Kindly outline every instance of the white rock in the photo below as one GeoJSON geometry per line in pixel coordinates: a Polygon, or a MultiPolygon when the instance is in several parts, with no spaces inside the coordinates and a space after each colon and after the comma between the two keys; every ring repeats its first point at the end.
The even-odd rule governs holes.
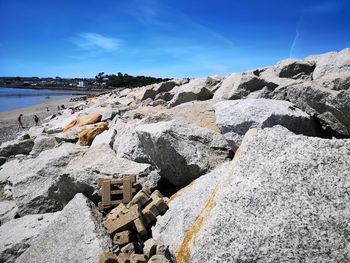
{"type": "Polygon", "coordinates": [[[316,134],[313,121],[310,118],[310,116],[299,109],[289,102],[284,101],[261,99],[244,99],[246,100],[223,101],[214,105],[217,125],[222,133],[235,151],[238,148],[246,132],[252,128],[260,128],[271,127],[277,125],[281,125],[298,134],[302,134],[311,136],[316,134]]]}
{"type": "Polygon", "coordinates": [[[350,160],[350,140],[328,140],[296,135],[280,126],[276,127],[249,131],[246,136],[227,174],[221,180],[202,211],[185,236],[178,251],[177,262],[245,262],[257,261],[274,262],[302,260],[308,262],[348,262],[350,242],[347,238],[350,228],[350,214],[349,210],[350,194],[349,174],[350,160]]]}
{"type": "Polygon", "coordinates": [[[8,263],[15,262],[16,258],[20,256],[37,238],[48,225],[58,216],[60,212],[45,214],[33,215],[28,215],[21,218],[11,220],[0,227],[0,256],[1,262],[8,263]]]}
{"type": "Polygon", "coordinates": [[[81,194],[77,194],[62,211],[50,225],[42,233],[22,255],[15,261],[19,263],[55,262],[98,262],[100,254],[104,251],[108,251],[111,247],[111,240],[105,232],[101,224],[102,216],[98,211],[94,204],[81,194]]]}

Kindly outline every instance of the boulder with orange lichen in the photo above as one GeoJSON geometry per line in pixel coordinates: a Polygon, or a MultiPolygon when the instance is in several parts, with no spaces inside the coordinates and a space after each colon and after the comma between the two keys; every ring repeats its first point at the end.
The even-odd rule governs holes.
{"type": "Polygon", "coordinates": [[[77,134],[79,138],[81,147],[82,146],[87,146],[91,145],[95,137],[103,132],[103,131],[108,130],[108,128],[107,124],[100,124],[98,126],[86,129],[82,131],[77,134]]]}
{"type": "Polygon", "coordinates": [[[98,122],[101,120],[102,116],[101,114],[89,114],[91,115],[87,115],[79,117],[76,119],[72,121],[66,126],[65,125],[64,131],[66,131],[72,128],[73,127],[77,126],[81,126],[89,124],[93,124],[98,122]]]}

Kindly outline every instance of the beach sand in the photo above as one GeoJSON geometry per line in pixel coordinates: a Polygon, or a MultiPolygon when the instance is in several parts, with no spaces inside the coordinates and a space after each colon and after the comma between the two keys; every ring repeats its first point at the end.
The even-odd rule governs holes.
{"type": "Polygon", "coordinates": [[[0,143],[10,140],[16,139],[22,132],[28,130],[30,127],[35,126],[34,115],[37,115],[39,118],[39,124],[43,122],[44,118],[45,118],[53,114],[58,114],[58,105],[63,105],[67,108],[75,105],[80,103],[76,101],[71,102],[69,97],[64,99],[54,100],[49,100],[45,102],[38,104],[33,105],[29,107],[15,109],[15,110],[0,112],[0,143]],[[20,127],[17,118],[21,113],[23,114],[22,121],[25,128],[24,129],[20,127]],[[50,109],[47,112],[47,106],[50,109]]]}

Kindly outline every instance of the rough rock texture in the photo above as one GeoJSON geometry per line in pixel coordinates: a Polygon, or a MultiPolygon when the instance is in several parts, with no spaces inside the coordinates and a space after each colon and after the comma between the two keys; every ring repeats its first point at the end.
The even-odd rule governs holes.
{"type": "Polygon", "coordinates": [[[62,211],[58,217],[52,222],[22,255],[15,261],[19,263],[55,262],[98,262],[99,257],[103,250],[108,251],[111,247],[111,241],[105,232],[101,224],[101,216],[94,204],[81,194],[77,194],[62,211]]]}
{"type": "Polygon", "coordinates": [[[21,218],[15,219],[10,221],[6,223],[0,227],[0,261],[6,263],[15,262],[16,258],[20,256],[36,239],[45,228],[58,216],[60,212],[53,213],[34,215],[28,215],[21,218]]]}
{"type": "Polygon", "coordinates": [[[287,64],[282,67],[280,72],[279,73],[279,77],[282,78],[290,78],[294,79],[303,78],[310,76],[311,76],[316,66],[314,62],[302,61],[294,61],[292,62],[287,64]]]}
{"type": "Polygon", "coordinates": [[[332,128],[342,134],[350,134],[350,104],[348,103],[350,96],[350,90],[342,90],[338,91],[325,88],[319,85],[320,84],[319,80],[315,81],[311,81],[276,89],[272,96],[273,99],[288,100],[304,111],[309,112],[315,112],[319,113],[320,118],[325,120],[332,128]]]}
{"type": "Polygon", "coordinates": [[[206,86],[205,79],[193,79],[188,83],[184,85],[177,88],[174,95],[173,99],[169,102],[169,106],[172,107],[176,106],[183,103],[196,100],[207,100],[212,98],[213,97],[213,93],[206,86]]]}
{"type": "Polygon", "coordinates": [[[58,145],[58,142],[55,137],[49,136],[38,135],[34,140],[34,145],[31,152],[29,153],[32,155],[36,155],[45,150],[47,150],[53,148],[58,145]]]}
{"type": "Polygon", "coordinates": [[[50,150],[44,151],[36,158],[19,161],[18,159],[5,163],[0,171],[0,178],[1,186],[7,185],[11,185],[14,198],[18,207],[18,213],[22,216],[26,214],[30,214],[52,212],[62,209],[64,205],[70,201],[77,192],[94,191],[88,186],[74,183],[63,171],[64,168],[74,156],[85,149],[79,148],[72,144],[64,144],[61,146],[50,150]]]}
{"type": "Polygon", "coordinates": [[[89,150],[72,159],[63,172],[69,175],[71,179],[77,182],[86,184],[97,189],[98,187],[96,182],[97,178],[104,177],[109,177],[120,178],[127,175],[136,175],[138,179],[141,183],[145,183],[151,170],[150,165],[134,162],[124,158],[118,158],[113,150],[107,144],[103,144],[90,148],[89,150]]]}
{"type": "Polygon", "coordinates": [[[80,140],[79,142],[81,146],[87,146],[91,145],[96,136],[100,134],[104,131],[108,129],[108,128],[107,124],[100,124],[98,126],[86,129],[78,133],[79,140],[80,140]]]}
{"type": "Polygon", "coordinates": [[[11,200],[3,200],[1,201],[0,202],[0,226],[9,221],[16,217],[17,209],[16,202],[15,202],[11,200]]]}
{"type": "Polygon", "coordinates": [[[314,127],[314,123],[310,118],[310,116],[299,109],[289,102],[285,101],[262,99],[244,99],[246,100],[223,101],[216,104],[214,106],[217,124],[221,132],[233,148],[235,150],[238,148],[246,132],[252,128],[260,128],[271,127],[277,125],[281,125],[287,128],[297,134],[302,134],[310,136],[316,136],[316,131],[314,127]]]}
{"type": "Polygon", "coordinates": [[[23,140],[19,141],[17,140],[5,142],[1,144],[0,149],[0,156],[7,157],[14,155],[23,154],[29,154],[31,151],[33,147],[34,143],[32,139],[26,139],[28,140],[23,140]]]}
{"type": "Polygon", "coordinates": [[[114,139],[116,134],[116,130],[112,128],[111,128],[108,130],[104,131],[100,134],[96,136],[91,145],[91,147],[94,147],[101,144],[106,144],[112,147],[114,142],[114,139]]]}
{"type": "Polygon", "coordinates": [[[64,131],[66,131],[72,128],[73,127],[77,126],[81,126],[89,124],[93,124],[98,122],[101,120],[102,116],[101,114],[96,113],[88,115],[82,116],[81,116],[77,118],[71,122],[65,127],[64,126],[64,131]]]}
{"type": "Polygon", "coordinates": [[[176,254],[177,251],[186,233],[190,228],[200,213],[219,180],[221,180],[228,168],[230,163],[224,163],[209,173],[200,177],[171,197],[167,203],[170,209],[162,216],[157,217],[157,223],[152,229],[153,238],[167,244],[172,254],[176,254]]]}
{"type": "Polygon", "coordinates": [[[272,92],[278,85],[273,82],[260,77],[251,72],[245,73],[233,73],[223,81],[219,89],[215,92],[214,99],[218,100],[223,99],[240,99],[245,97],[254,92],[260,91],[264,89],[264,88],[272,92]]]}
{"type": "Polygon", "coordinates": [[[339,52],[331,52],[319,55],[315,55],[307,57],[305,60],[309,61],[316,62],[316,67],[313,73],[313,77],[314,79],[318,79],[328,74],[335,73],[345,73],[343,72],[349,73],[350,69],[350,47],[339,52]]]}
{"type": "Polygon", "coordinates": [[[272,128],[250,130],[247,134],[227,173],[213,192],[201,213],[187,233],[179,249],[176,262],[300,262],[346,262],[350,260],[349,250],[350,212],[349,208],[350,196],[349,172],[350,162],[350,140],[327,140],[293,134],[280,126],[272,128]]]}
{"type": "Polygon", "coordinates": [[[114,149],[119,157],[127,158],[138,162],[149,163],[157,167],[160,171],[160,175],[176,185],[185,185],[200,176],[204,174],[226,160],[228,156],[228,146],[221,134],[214,133],[210,130],[173,121],[161,122],[136,126],[132,126],[116,137],[114,145],[114,149]]]}

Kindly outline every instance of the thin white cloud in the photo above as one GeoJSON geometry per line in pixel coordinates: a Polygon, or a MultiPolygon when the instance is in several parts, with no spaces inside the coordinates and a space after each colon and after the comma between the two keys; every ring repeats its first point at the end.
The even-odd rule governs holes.
{"type": "Polygon", "coordinates": [[[340,10],[343,5],[343,2],[324,2],[326,3],[322,3],[308,7],[303,10],[306,13],[325,13],[336,12],[340,10]]]}
{"type": "Polygon", "coordinates": [[[297,26],[294,38],[289,51],[289,56],[291,59],[294,55],[294,50],[295,48],[300,35],[298,27],[297,26]]]}
{"type": "Polygon", "coordinates": [[[119,49],[121,45],[121,40],[116,38],[108,37],[104,36],[100,34],[88,32],[83,32],[85,33],[81,33],[76,37],[72,38],[71,41],[80,49],[86,51],[96,52],[99,51],[105,51],[109,52],[114,51],[119,49]]]}

